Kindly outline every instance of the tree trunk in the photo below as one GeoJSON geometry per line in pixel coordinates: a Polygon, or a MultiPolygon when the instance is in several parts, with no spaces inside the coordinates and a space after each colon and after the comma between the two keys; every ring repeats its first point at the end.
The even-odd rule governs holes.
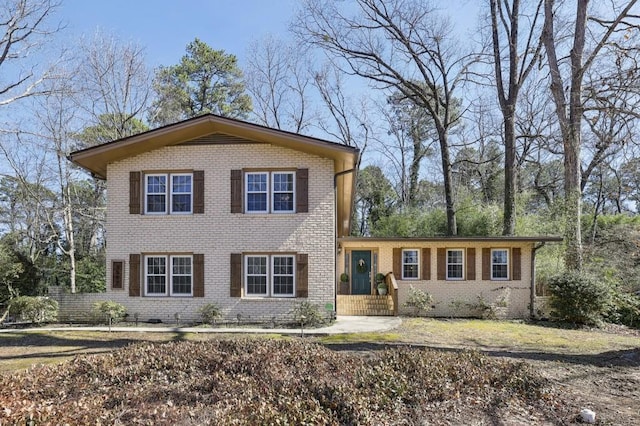
{"type": "Polygon", "coordinates": [[[440,145],[443,174],[447,222],[447,235],[452,236],[457,235],[457,224],[455,206],[455,199],[453,190],[452,167],[447,135],[446,131],[442,131],[438,130],[438,134],[440,145]]]}
{"type": "Polygon", "coordinates": [[[515,234],[516,214],[516,204],[515,200],[517,175],[516,174],[516,155],[515,132],[515,127],[513,111],[509,114],[504,116],[504,133],[505,155],[505,165],[504,178],[505,180],[504,193],[503,235],[507,236],[515,234]]]}

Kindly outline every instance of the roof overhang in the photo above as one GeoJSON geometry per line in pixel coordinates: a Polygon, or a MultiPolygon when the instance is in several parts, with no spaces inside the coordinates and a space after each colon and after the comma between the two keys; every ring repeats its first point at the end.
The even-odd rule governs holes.
{"type": "Polygon", "coordinates": [[[69,155],[69,159],[90,172],[97,178],[107,179],[107,170],[108,164],[163,147],[177,145],[212,134],[226,134],[258,143],[266,143],[315,155],[333,160],[336,186],[337,228],[338,236],[349,235],[350,229],[351,211],[354,197],[355,171],[359,155],[359,149],[332,142],[266,127],[233,119],[208,114],[118,140],[73,152],[69,155]]]}
{"type": "Polygon", "coordinates": [[[556,236],[485,236],[480,237],[476,236],[440,236],[436,237],[347,237],[339,238],[339,242],[405,242],[409,243],[422,242],[450,242],[454,241],[463,242],[509,242],[513,243],[562,242],[564,238],[556,236]]]}

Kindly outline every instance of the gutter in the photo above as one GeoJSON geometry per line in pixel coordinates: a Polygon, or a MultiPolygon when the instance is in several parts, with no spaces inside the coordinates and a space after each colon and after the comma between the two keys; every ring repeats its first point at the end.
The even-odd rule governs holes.
{"type": "MultiPolygon", "coordinates": [[[[338,252],[339,248],[337,218],[337,211],[335,215],[336,219],[334,246],[334,257],[335,261],[334,268],[334,310],[337,317],[337,296],[338,292],[337,281],[337,277],[340,275],[337,269],[338,263],[338,252]]],[[[338,205],[337,200],[338,195],[336,190],[337,186],[338,177],[344,175],[357,172],[357,168],[353,168],[341,171],[334,174],[334,203],[336,210],[338,205]]],[[[354,184],[352,187],[351,207],[349,210],[352,214],[353,205],[355,197],[355,178],[354,180],[354,184]]],[[[349,224],[351,227],[351,220],[349,217],[349,224]]]]}
{"type": "Polygon", "coordinates": [[[536,279],[535,272],[535,258],[537,250],[545,246],[546,243],[544,241],[539,244],[535,245],[532,250],[531,257],[531,272],[530,295],[530,318],[533,319],[535,312],[535,283],[536,279]]]}

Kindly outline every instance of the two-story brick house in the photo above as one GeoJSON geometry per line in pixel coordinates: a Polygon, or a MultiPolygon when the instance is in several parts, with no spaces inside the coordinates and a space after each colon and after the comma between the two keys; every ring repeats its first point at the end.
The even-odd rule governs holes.
{"type": "Polygon", "coordinates": [[[185,321],[199,320],[198,309],[209,302],[219,305],[226,319],[241,317],[256,321],[287,318],[297,302],[307,301],[340,314],[371,315],[392,315],[409,311],[404,305],[412,286],[434,295],[435,316],[465,316],[478,314],[468,306],[488,304],[502,308],[505,317],[527,317],[533,313],[535,304],[535,252],[545,242],[562,240],[554,237],[526,237],[352,238],[349,233],[359,151],[351,147],[213,115],[206,115],[70,154],[71,160],[107,182],[107,294],[84,295],[58,295],[62,318],[78,316],[96,300],[113,300],[126,306],[128,313],[142,320],[155,319],[172,322],[177,313],[185,321]],[[384,273],[389,295],[377,295],[375,277],[384,273]],[[348,283],[339,283],[342,273],[349,277],[348,283]]]}
{"type": "Polygon", "coordinates": [[[336,240],[348,234],[355,168],[358,157],[358,149],[213,115],[206,115],[127,138],[72,153],[69,159],[107,181],[107,294],[102,297],[124,304],[130,314],[137,313],[141,319],[172,319],[177,312],[184,320],[197,319],[197,308],[207,303],[217,303],[229,319],[239,314],[254,321],[289,315],[295,303],[305,300],[321,306],[335,305],[336,240]]]}

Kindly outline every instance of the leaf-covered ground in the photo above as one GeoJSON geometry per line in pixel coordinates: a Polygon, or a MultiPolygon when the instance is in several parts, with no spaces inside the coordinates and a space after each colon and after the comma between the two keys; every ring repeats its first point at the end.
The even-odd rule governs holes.
{"type": "Polygon", "coordinates": [[[199,342],[139,343],[106,354],[81,356],[61,364],[36,367],[24,372],[0,375],[0,424],[23,424],[31,418],[37,424],[296,424],[510,424],[558,424],[567,421],[566,404],[552,385],[527,364],[495,359],[470,351],[441,351],[404,347],[369,352],[365,356],[346,351],[333,351],[321,345],[300,340],[237,339],[199,342]]]}

